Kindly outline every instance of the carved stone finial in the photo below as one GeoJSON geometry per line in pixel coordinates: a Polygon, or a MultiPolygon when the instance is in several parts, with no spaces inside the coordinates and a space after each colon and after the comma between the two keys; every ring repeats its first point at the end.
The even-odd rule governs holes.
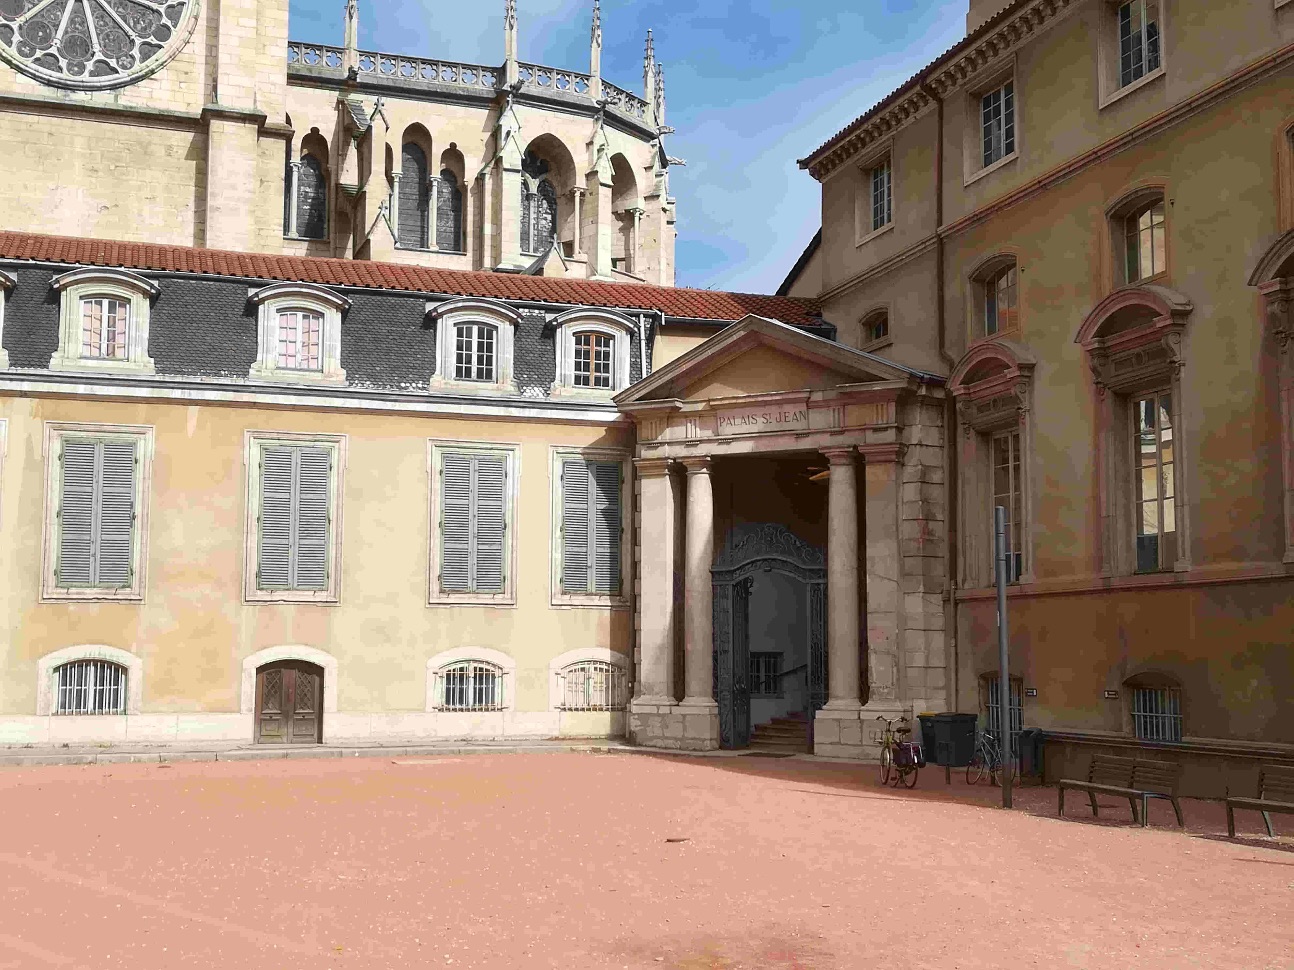
{"type": "Polygon", "coordinates": [[[592,24],[591,37],[592,44],[596,47],[601,48],[603,40],[602,35],[602,28],[600,0],[594,0],[592,24]]]}
{"type": "Polygon", "coordinates": [[[505,0],[505,28],[508,30],[515,30],[517,25],[517,15],[516,0],[505,0]]]}
{"type": "Polygon", "coordinates": [[[358,0],[347,0],[345,11],[344,38],[344,59],[343,66],[348,73],[358,71],[358,43],[359,9],[358,0]]]}
{"type": "Polygon", "coordinates": [[[516,0],[505,0],[505,52],[504,81],[505,87],[512,88],[516,85],[519,79],[519,70],[517,56],[517,15],[516,0]]]}
{"type": "Polygon", "coordinates": [[[656,102],[656,116],[658,125],[664,125],[665,121],[665,91],[663,65],[657,63],[656,70],[655,86],[656,102]]]}
{"type": "Polygon", "coordinates": [[[647,34],[644,59],[644,99],[650,103],[654,103],[655,85],[656,81],[655,74],[655,56],[653,32],[649,27],[647,34]]]}

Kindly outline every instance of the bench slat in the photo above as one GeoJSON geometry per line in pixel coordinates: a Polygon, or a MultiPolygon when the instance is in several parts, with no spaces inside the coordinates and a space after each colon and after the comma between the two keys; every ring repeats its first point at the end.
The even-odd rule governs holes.
{"type": "Polygon", "coordinates": [[[1260,769],[1258,792],[1259,798],[1274,800],[1294,799],[1294,767],[1263,765],[1260,769]]]}
{"type": "Polygon", "coordinates": [[[1294,813],[1294,802],[1286,802],[1254,798],[1238,797],[1230,797],[1226,799],[1227,806],[1281,813],[1294,813]]]}

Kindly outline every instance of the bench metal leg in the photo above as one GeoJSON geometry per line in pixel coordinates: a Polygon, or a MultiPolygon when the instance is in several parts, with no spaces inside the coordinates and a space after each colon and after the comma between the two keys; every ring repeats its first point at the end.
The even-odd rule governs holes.
{"type": "Polygon", "coordinates": [[[1183,814],[1177,797],[1175,796],[1170,797],[1170,802],[1174,810],[1179,827],[1185,829],[1183,814]]]}
{"type": "Polygon", "coordinates": [[[1058,817],[1064,818],[1064,810],[1065,790],[1064,786],[1059,788],[1058,803],[1058,817]]]}
{"type": "Polygon", "coordinates": [[[1268,837],[1274,837],[1274,831],[1270,814],[1266,811],[1262,811],[1261,813],[1265,823],[1268,837]]]}
{"type": "MultiPolygon", "coordinates": [[[[1142,816],[1140,822],[1142,827],[1148,827],[1149,815],[1148,807],[1149,805],[1149,797],[1142,795],[1141,810],[1142,816]]],[[[1134,806],[1134,822],[1135,820],[1136,812],[1134,806]]]]}
{"type": "Polygon", "coordinates": [[[1235,828],[1234,809],[1232,805],[1227,804],[1226,808],[1228,831],[1228,836],[1231,838],[1235,838],[1236,833],[1235,828]]]}
{"type": "Polygon", "coordinates": [[[1141,819],[1138,818],[1137,800],[1135,796],[1128,799],[1129,801],[1133,823],[1140,821],[1143,826],[1146,824],[1146,818],[1149,813],[1144,813],[1141,819]]]}
{"type": "Polygon", "coordinates": [[[1099,813],[1096,798],[1094,793],[1089,791],[1088,793],[1092,812],[1094,817],[1099,817],[1099,813]]]}

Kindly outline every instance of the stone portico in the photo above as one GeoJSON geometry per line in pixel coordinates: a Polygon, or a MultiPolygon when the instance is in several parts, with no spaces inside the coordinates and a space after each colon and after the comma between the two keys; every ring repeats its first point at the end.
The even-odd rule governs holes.
{"type": "MultiPolygon", "coordinates": [[[[814,753],[845,757],[873,756],[879,716],[892,717],[948,707],[944,613],[945,493],[943,381],[753,314],[744,318],[621,394],[616,403],[637,423],[636,678],[629,720],[630,740],[655,746],[702,751],[720,747],[720,714],[714,680],[715,614],[711,571],[717,551],[713,471],[717,463],[753,456],[814,459],[827,479],[826,697],[812,713],[814,753]]],[[[774,482],[748,481],[741,488],[776,490],[774,482]]]]}

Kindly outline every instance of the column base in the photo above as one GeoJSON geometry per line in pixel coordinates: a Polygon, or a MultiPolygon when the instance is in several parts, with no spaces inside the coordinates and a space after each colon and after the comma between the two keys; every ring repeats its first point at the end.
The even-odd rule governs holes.
{"type": "Polygon", "coordinates": [[[677,750],[698,751],[718,750],[719,746],[719,721],[717,704],[709,698],[688,699],[682,703],[645,697],[636,699],[630,703],[628,722],[628,738],[631,743],[644,746],[677,750]]]}

